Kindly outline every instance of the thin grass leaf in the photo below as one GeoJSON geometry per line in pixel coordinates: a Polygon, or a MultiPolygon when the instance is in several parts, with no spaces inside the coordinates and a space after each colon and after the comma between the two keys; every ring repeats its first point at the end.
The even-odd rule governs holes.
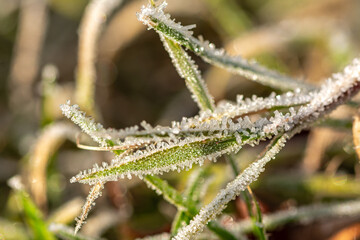
{"type": "Polygon", "coordinates": [[[163,9],[164,9],[168,3],[164,2],[157,7],[155,7],[150,4],[146,7],[142,8],[140,13],[137,14],[139,20],[149,27],[154,29],[161,35],[174,41],[197,54],[207,62],[235,73],[270,87],[278,88],[284,90],[294,90],[298,88],[306,90],[315,89],[310,85],[305,83],[269,70],[257,64],[248,62],[244,59],[238,56],[234,57],[227,55],[223,49],[215,49],[215,45],[205,41],[196,38],[192,36],[192,31],[188,31],[195,26],[183,26],[171,19],[170,15],[164,13],[163,9]]]}
{"type": "Polygon", "coordinates": [[[249,196],[249,200],[248,201],[252,203],[254,206],[255,207],[254,214],[251,214],[253,232],[258,238],[259,239],[264,240],[268,239],[266,235],[266,232],[264,227],[262,213],[258,202],[249,185],[246,190],[243,192],[249,196]]]}
{"type": "MultiPolygon", "coordinates": [[[[154,190],[159,194],[163,195],[166,200],[177,207],[179,211],[175,219],[172,231],[173,234],[175,234],[177,229],[183,226],[182,222],[187,219],[186,224],[194,216],[198,213],[196,206],[196,202],[193,201],[192,198],[187,195],[183,196],[179,193],[173,188],[165,181],[155,176],[147,176],[143,178],[147,185],[154,190]]],[[[219,236],[220,239],[227,240],[232,240],[236,239],[232,234],[221,226],[214,222],[209,222],[209,229],[219,236]]],[[[198,179],[194,179],[189,187],[189,193],[194,195],[199,192],[195,191],[196,187],[193,185],[198,185],[198,179]]],[[[199,177],[202,175],[200,173],[199,177]]]]}
{"type": "MultiPolygon", "coordinates": [[[[200,199],[203,191],[206,189],[202,186],[205,184],[204,176],[207,175],[208,167],[203,167],[205,168],[198,168],[194,170],[191,174],[184,192],[183,197],[185,201],[190,203],[191,204],[198,205],[200,199]]],[[[178,209],[178,211],[173,221],[171,231],[172,235],[174,236],[180,228],[188,224],[193,216],[195,216],[198,212],[196,208],[196,213],[189,216],[184,210],[178,209]]]]}
{"type": "Polygon", "coordinates": [[[187,201],[192,202],[198,204],[202,198],[204,193],[207,188],[207,184],[209,181],[208,177],[209,175],[209,167],[204,167],[195,169],[189,178],[186,188],[184,192],[184,196],[186,197],[187,201]]]}
{"type": "Polygon", "coordinates": [[[19,193],[24,211],[26,221],[32,230],[35,239],[54,240],[55,240],[55,238],[52,233],[48,231],[47,226],[43,219],[42,213],[41,212],[32,201],[29,196],[28,194],[27,194],[23,191],[19,192],[19,193]]]}
{"type": "MultiPolygon", "coordinates": [[[[207,136],[200,135],[199,137],[180,139],[175,134],[171,142],[159,142],[142,147],[136,149],[126,155],[114,160],[110,166],[100,167],[96,166],[86,173],[80,173],[71,180],[85,183],[94,184],[99,180],[104,181],[116,180],[121,177],[135,175],[159,174],[165,171],[190,168],[195,163],[201,164],[207,158],[214,160],[221,155],[239,150],[242,145],[247,144],[254,144],[269,137],[275,136],[282,132],[291,130],[299,126],[305,128],[332,110],[358,92],[360,85],[359,73],[360,69],[357,58],[352,64],[345,68],[344,73],[335,75],[324,84],[319,91],[314,94],[312,99],[309,104],[301,107],[297,111],[291,107],[286,115],[276,111],[273,116],[268,119],[262,118],[255,122],[251,122],[247,117],[237,119],[238,123],[234,123],[231,119],[223,118],[221,125],[217,122],[208,125],[201,123],[197,123],[198,119],[194,118],[191,122],[199,128],[207,129],[212,133],[207,136]],[[215,134],[211,131],[218,129],[220,130],[215,134]]],[[[180,123],[171,128],[179,133],[178,127],[180,123]]]]}
{"type": "MultiPolygon", "coordinates": [[[[270,214],[265,214],[263,220],[265,229],[269,231],[275,230],[287,224],[296,223],[304,223],[309,224],[317,220],[322,219],[328,219],[340,217],[345,217],[358,216],[360,213],[360,200],[352,200],[346,202],[338,203],[322,204],[318,204],[285,210],[270,214]]],[[[249,220],[245,220],[243,221],[234,223],[228,226],[227,229],[237,235],[239,234],[243,234],[252,232],[252,222],[249,220]]]]}
{"type": "Polygon", "coordinates": [[[112,11],[124,1],[121,0],[91,0],[85,10],[80,26],[78,54],[78,60],[76,84],[75,94],[76,100],[86,111],[92,113],[95,111],[94,100],[95,91],[96,71],[95,66],[97,58],[97,49],[98,41],[104,25],[105,21],[112,11]]]}
{"type": "Polygon", "coordinates": [[[266,152],[264,156],[252,164],[247,168],[234,180],[229,183],[215,198],[212,202],[200,210],[199,214],[194,217],[190,224],[183,228],[179,230],[178,234],[173,238],[179,240],[190,239],[194,239],[197,234],[203,230],[203,226],[220,214],[227,204],[228,202],[232,200],[242,192],[246,189],[249,184],[257,179],[260,174],[264,169],[265,165],[277,154],[284,145],[285,141],[290,137],[285,135],[275,139],[272,143],[272,147],[266,152]]]}
{"type": "Polygon", "coordinates": [[[294,92],[289,91],[283,94],[279,95],[273,92],[269,96],[264,98],[255,96],[255,95],[250,98],[246,98],[242,95],[238,95],[236,99],[236,103],[228,101],[220,101],[217,106],[214,112],[218,119],[224,116],[233,117],[242,117],[248,115],[257,114],[261,113],[265,111],[273,111],[287,108],[300,106],[309,103],[314,96],[315,92],[304,93],[304,92],[298,90],[294,92]]]}
{"type": "Polygon", "coordinates": [[[213,111],[215,106],[214,105],[214,101],[211,95],[210,95],[206,86],[197,67],[194,62],[181,47],[179,44],[165,37],[161,36],[161,39],[164,44],[165,48],[168,52],[176,69],[181,77],[185,79],[185,82],[188,88],[191,92],[194,100],[202,111],[208,110],[213,111]]]}
{"type": "MultiPolygon", "coordinates": [[[[262,226],[263,226],[262,221],[262,213],[254,194],[253,193],[249,185],[240,195],[245,202],[248,213],[250,217],[253,221],[253,226],[252,224],[254,234],[259,238],[257,239],[267,239],[266,234],[262,226]],[[255,213],[253,213],[253,204],[255,207],[255,213]]],[[[227,155],[225,158],[229,163],[232,169],[235,176],[235,177],[239,175],[239,172],[238,167],[234,159],[233,159],[231,155],[227,155]]]]}
{"type": "Polygon", "coordinates": [[[182,210],[178,210],[173,220],[171,228],[171,235],[174,236],[177,234],[178,230],[187,225],[191,220],[193,216],[189,216],[186,212],[182,210]]]}
{"type": "Polygon", "coordinates": [[[151,176],[147,175],[149,176],[144,177],[144,180],[147,185],[152,189],[156,191],[159,195],[163,195],[164,199],[178,208],[178,210],[183,211],[189,216],[195,215],[197,212],[196,205],[195,207],[194,202],[188,201],[188,199],[187,198],[182,196],[177,190],[173,188],[165,181],[161,179],[156,176],[151,176]]]}
{"type": "MultiPolygon", "coordinates": [[[[141,144],[147,144],[160,141],[169,141],[175,138],[186,138],[211,135],[222,132],[229,127],[223,123],[229,118],[234,118],[245,117],[251,114],[260,113],[264,111],[273,111],[284,108],[299,106],[307,103],[313,98],[314,93],[305,94],[300,92],[288,92],[279,96],[274,93],[265,98],[253,96],[252,98],[245,98],[241,95],[237,96],[237,103],[226,101],[220,102],[213,112],[206,111],[192,118],[183,118],[181,122],[173,122],[171,127],[157,126],[153,127],[149,124],[143,121],[139,126],[135,126],[119,130],[109,129],[104,129],[101,124],[93,122],[94,120],[86,116],[84,112],[80,111],[77,105],[70,106],[70,102],[61,106],[63,113],[75,123],[79,125],[84,132],[91,136],[94,141],[99,143],[102,146],[98,147],[83,145],[79,141],[78,145],[82,148],[94,150],[116,150],[118,154],[141,144]]],[[[252,127],[250,122],[244,118],[243,124],[252,127]]]]}
{"type": "Polygon", "coordinates": [[[224,228],[216,222],[214,221],[212,221],[207,224],[207,227],[219,237],[219,239],[228,240],[238,240],[231,232],[224,228]]]}
{"type": "Polygon", "coordinates": [[[200,140],[180,145],[177,144],[169,148],[153,150],[154,151],[137,158],[130,157],[131,160],[115,165],[115,164],[104,168],[100,167],[96,168],[96,165],[88,174],[81,173],[70,180],[73,182],[78,181],[78,182],[91,184],[98,180],[107,181],[117,180],[118,178],[122,178],[131,174],[139,176],[150,174],[159,174],[165,171],[189,168],[195,163],[202,164],[205,159],[213,159],[227,152],[232,152],[239,148],[235,137],[228,137],[230,138],[218,139],[200,140]]]}
{"type": "Polygon", "coordinates": [[[322,121],[320,121],[317,125],[317,126],[324,127],[336,128],[341,130],[349,130],[353,128],[353,120],[349,119],[339,119],[331,118],[327,118],[322,121]]]}
{"type": "Polygon", "coordinates": [[[98,181],[92,188],[89,193],[86,201],[82,209],[82,212],[79,218],[76,219],[76,226],[74,232],[75,235],[80,229],[81,227],[85,222],[85,218],[86,219],[88,214],[92,207],[93,206],[95,205],[95,200],[99,197],[101,196],[101,192],[104,187],[104,183],[102,181],[98,181]]]}

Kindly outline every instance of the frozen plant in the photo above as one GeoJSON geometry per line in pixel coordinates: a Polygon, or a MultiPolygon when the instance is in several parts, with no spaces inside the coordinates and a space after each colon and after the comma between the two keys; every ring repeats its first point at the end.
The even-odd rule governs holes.
{"type": "MultiPolygon", "coordinates": [[[[104,163],[100,166],[96,165],[89,169],[81,172],[72,178],[70,182],[77,182],[93,185],[76,226],[75,233],[79,230],[96,198],[100,196],[104,185],[109,181],[116,181],[126,177],[130,179],[134,176],[141,178],[167,200],[178,208],[179,212],[174,222],[172,234],[172,239],[194,239],[207,227],[216,234],[221,230],[233,239],[236,239],[232,233],[222,229],[215,221],[229,202],[244,191],[251,193],[249,186],[265,169],[265,165],[275,157],[289,139],[297,133],[309,127],[358,92],[360,88],[360,60],[356,59],[344,69],[342,73],[335,74],[323,83],[319,88],[269,70],[257,64],[248,62],[244,58],[229,56],[223,49],[216,49],[213,43],[195,38],[191,30],[195,25],[183,26],[164,12],[166,1],[157,6],[153,3],[143,7],[136,17],[149,28],[156,30],[177,71],[184,80],[200,110],[199,114],[190,118],[184,118],[178,122],[172,122],[170,126],[152,126],[144,121],[139,125],[120,130],[106,129],[100,124],[89,118],[76,105],[72,105],[68,102],[61,106],[64,115],[73,121],[103,149],[114,152],[114,157],[110,164],[104,163]],[[166,172],[188,170],[196,164],[201,165],[208,160],[215,162],[220,156],[238,152],[245,145],[253,146],[267,140],[271,140],[264,154],[240,173],[207,205],[200,208],[196,200],[187,200],[165,181],[155,176],[166,172]],[[216,106],[196,65],[185,50],[192,51],[207,62],[266,85],[288,91],[280,95],[273,93],[265,98],[255,96],[248,98],[239,95],[236,102],[221,101],[216,106]],[[261,114],[256,120],[249,117],[255,114],[261,114]],[[187,217],[182,217],[182,212],[187,217]]],[[[257,219],[259,231],[258,237],[263,239],[267,237],[261,227],[261,216],[257,219]]],[[[189,185],[189,189],[198,187],[196,177],[189,185]]],[[[195,193],[189,190],[185,195],[194,197],[195,193]]],[[[233,162],[234,172],[238,171],[233,162]]]]}

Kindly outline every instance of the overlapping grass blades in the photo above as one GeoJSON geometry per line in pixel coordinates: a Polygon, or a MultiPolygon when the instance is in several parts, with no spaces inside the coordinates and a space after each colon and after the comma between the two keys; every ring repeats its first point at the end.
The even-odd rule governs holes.
{"type": "MultiPolygon", "coordinates": [[[[94,185],[76,228],[77,231],[84,221],[92,203],[99,194],[106,181],[115,181],[120,178],[136,176],[143,178],[146,182],[180,210],[173,226],[173,239],[194,239],[209,222],[209,229],[223,237],[228,233],[212,222],[231,200],[247,189],[250,183],[255,181],[266,165],[280,150],[288,139],[298,132],[309,126],[357,93],[360,88],[360,61],[356,59],[343,72],[332,77],[318,89],[314,90],[312,86],[281,75],[254,64],[248,63],[243,59],[226,55],[222,50],[217,50],[213,45],[194,38],[191,31],[192,26],[185,27],[171,19],[163,10],[166,4],[155,7],[154,3],[142,8],[138,16],[141,21],[158,32],[178,72],[184,79],[201,111],[197,116],[172,123],[170,127],[158,126],[153,127],[144,122],[137,126],[121,130],[105,129],[88,117],[75,106],[68,103],[61,106],[63,113],[77,124],[104,150],[114,151],[115,155],[113,161],[80,173],[71,179],[72,182],[79,182],[94,185]],[[215,161],[221,155],[235,153],[245,144],[254,145],[266,139],[273,139],[263,156],[253,163],[228,184],[226,188],[220,191],[213,201],[199,211],[196,201],[185,201],[180,194],[167,183],[154,175],[169,171],[178,171],[191,168],[193,164],[201,165],[207,159],[215,161]],[[240,95],[236,103],[223,102],[215,105],[196,66],[181,46],[194,52],[210,63],[219,66],[266,85],[282,89],[294,89],[295,91],[279,95],[273,94],[266,98],[243,99],[240,95]],[[252,118],[248,116],[265,112],[266,114],[252,118]]],[[[267,238],[261,228],[257,228],[259,239],[267,238]]],[[[261,225],[261,214],[253,218],[261,225]]],[[[191,190],[187,194],[191,198],[191,190]]],[[[233,238],[232,233],[227,236],[233,238]]]]}

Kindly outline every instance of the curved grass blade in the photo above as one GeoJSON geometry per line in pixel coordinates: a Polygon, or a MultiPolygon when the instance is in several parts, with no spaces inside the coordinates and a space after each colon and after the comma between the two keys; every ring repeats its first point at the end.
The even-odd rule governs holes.
{"type": "MultiPolygon", "coordinates": [[[[175,42],[161,35],[160,37],[164,44],[165,48],[168,52],[180,76],[185,79],[186,84],[192,95],[193,98],[198,105],[201,111],[213,112],[215,109],[214,100],[208,91],[206,86],[197,67],[194,62],[181,47],[175,42]]],[[[202,174],[197,174],[197,175],[186,191],[186,196],[189,200],[196,201],[196,198],[199,198],[199,181],[202,174]]],[[[177,215],[173,224],[172,232],[173,236],[183,224],[189,224],[189,217],[184,214],[182,209],[177,215]]],[[[208,223],[208,228],[221,238],[226,239],[236,239],[232,234],[220,228],[215,222],[208,223]]],[[[258,211],[257,216],[258,224],[253,223],[255,231],[259,237],[259,239],[266,239],[263,229],[259,228],[260,224],[262,225],[261,220],[261,212],[258,211]]],[[[234,168],[235,176],[237,176],[238,172],[235,168],[235,163],[229,158],[230,163],[234,168]]],[[[258,206],[257,203],[252,194],[249,194],[253,202],[258,206]]],[[[251,210],[253,209],[249,208],[249,212],[252,216],[251,210]]],[[[248,199],[248,205],[250,205],[249,198],[248,199]]],[[[248,112],[251,108],[247,108],[248,112]]],[[[242,107],[243,104],[238,104],[242,107]]]]}
{"type": "Polygon", "coordinates": [[[194,27],[192,26],[183,26],[171,19],[169,15],[164,13],[163,9],[164,9],[168,3],[164,2],[157,7],[150,5],[142,8],[140,13],[137,14],[139,20],[149,27],[154,29],[161,35],[174,41],[197,54],[207,62],[235,73],[257,82],[268,86],[285,90],[294,90],[298,88],[306,90],[311,90],[315,88],[310,85],[267,69],[257,64],[248,62],[244,59],[238,56],[235,57],[227,55],[223,49],[215,49],[214,44],[202,41],[192,36],[192,32],[188,30],[194,27]]]}

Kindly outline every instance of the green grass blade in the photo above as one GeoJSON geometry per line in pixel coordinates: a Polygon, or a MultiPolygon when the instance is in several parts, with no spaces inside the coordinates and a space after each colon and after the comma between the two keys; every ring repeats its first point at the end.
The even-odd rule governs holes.
{"type": "Polygon", "coordinates": [[[207,225],[209,229],[213,232],[220,238],[224,240],[237,240],[237,238],[229,231],[223,228],[218,224],[214,221],[212,221],[207,224],[207,225]]]}
{"type": "Polygon", "coordinates": [[[78,234],[74,235],[74,229],[66,226],[67,225],[57,224],[54,223],[49,225],[49,230],[53,233],[58,237],[62,239],[69,240],[100,240],[100,238],[96,238],[85,236],[81,234],[78,234]]]}
{"type": "Polygon", "coordinates": [[[179,229],[180,229],[189,223],[192,217],[192,216],[187,215],[185,211],[181,210],[178,210],[177,214],[176,214],[174,219],[172,223],[171,230],[172,237],[173,235],[174,237],[177,233],[179,229]]]}
{"type": "Polygon", "coordinates": [[[43,216],[41,212],[36,206],[33,202],[28,194],[22,190],[19,190],[18,193],[19,198],[21,199],[21,203],[23,208],[25,219],[27,223],[32,231],[35,240],[54,240],[56,239],[52,233],[48,230],[47,225],[43,219],[43,216]]]}
{"type": "Polygon", "coordinates": [[[193,98],[199,107],[202,111],[209,110],[213,111],[215,107],[214,105],[214,101],[211,95],[210,95],[197,67],[193,61],[181,47],[179,44],[165,37],[161,37],[165,47],[169,54],[172,59],[173,63],[177,70],[180,76],[185,79],[185,82],[188,88],[191,92],[193,98]]]}
{"type": "Polygon", "coordinates": [[[17,222],[10,221],[1,217],[0,218],[0,239],[5,240],[28,240],[29,238],[28,234],[24,226],[25,225],[21,225],[17,222]]]}
{"type": "MultiPolygon", "coordinates": [[[[183,223],[188,223],[198,212],[195,205],[196,204],[192,199],[187,196],[182,196],[177,190],[172,187],[165,181],[155,176],[151,176],[147,175],[149,176],[144,177],[144,181],[153,189],[159,194],[163,195],[166,200],[177,207],[179,211],[175,218],[172,228],[172,234],[176,234],[177,230],[182,227],[183,227],[183,223]]],[[[229,231],[225,229],[213,222],[209,223],[209,229],[219,236],[222,240],[230,240],[237,239],[229,231]]],[[[199,183],[198,179],[195,179],[189,187],[192,194],[196,194],[196,191],[191,191],[197,188],[192,185],[198,185],[199,183]]],[[[200,176],[203,174],[199,174],[199,178],[200,176]]]]}
{"type": "Polygon", "coordinates": [[[206,180],[209,175],[209,167],[206,166],[202,168],[198,168],[193,171],[188,181],[187,187],[186,188],[184,194],[186,196],[187,200],[195,203],[199,203],[199,200],[200,202],[202,196],[201,196],[207,182],[206,180]]]}
{"type": "Polygon", "coordinates": [[[271,144],[271,148],[266,152],[264,156],[252,164],[247,168],[234,180],[227,185],[226,188],[219,192],[213,201],[199,211],[199,214],[194,217],[190,224],[180,230],[174,239],[179,240],[190,239],[194,239],[197,234],[203,230],[204,225],[211,221],[219,214],[220,214],[227,204],[247,188],[248,185],[257,179],[260,174],[264,169],[265,165],[279,152],[284,145],[285,141],[291,136],[285,135],[274,138],[271,144]]]}
{"type": "MultiPolygon", "coordinates": [[[[122,163],[111,165],[105,168],[99,167],[88,171],[92,172],[85,174],[81,173],[71,179],[72,182],[79,182],[92,184],[98,181],[109,181],[133,175],[141,176],[151,174],[158,174],[166,171],[179,169],[190,168],[195,163],[201,164],[206,159],[215,159],[219,156],[226,153],[236,151],[241,147],[236,140],[235,136],[231,137],[210,139],[203,139],[185,144],[176,144],[172,147],[161,149],[163,148],[157,149],[149,153],[122,163]]],[[[248,136],[243,136],[245,141],[248,136]]]]}
{"type": "Polygon", "coordinates": [[[197,212],[196,208],[193,202],[189,201],[183,196],[175,189],[168,184],[167,181],[165,181],[156,176],[152,176],[148,175],[144,177],[144,180],[149,187],[154,190],[159,194],[163,195],[164,199],[168,201],[170,203],[174,205],[180,210],[186,212],[189,217],[189,215],[191,216],[196,214],[197,212]]]}
{"type": "MultiPolygon", "coordinates": [[[[204,178],[206,174],[207,176],[208,168],[206,167],[202,168],[198,168],[194,170],[191,174],[184,192],[184,197],[185,201],[194,205],[198,205],[201,196],[201,191],[205,190],[201,187],[205,184],[204,178]]],[[[174,220],[173,221],[171,232],[173,236],[176,235],[177,231],[182,227],[186,225],[190,222],[191,218],[196,215],[198,211],[196,209],[196,213],[190,215],[186,214],[184,210],[178,210],[177,214],[174,220]]]]}
{"type": "Polygon", "coordinates": [[[183,26],[171,20],[170,16],[166,15],[162,10],[167,6],[164,3],[156,8],[150,5],[143,7],[141,12],[138,15],[138,19],[151,28],[155,29],[161,35],[174,41],[195,53],[209,63],[225,69],[270,87],[278,88],[284,90],[293,90],[299,88],[309,90],[314,89],[314,87],[310,85],[267,69],[259,65],[249,62],[238,56],[235,57],[227,55],[222,49],[215,49],[214,45],[200,40],[192,36],[192,32],[189,31],[190,27],[183,26]]]}

